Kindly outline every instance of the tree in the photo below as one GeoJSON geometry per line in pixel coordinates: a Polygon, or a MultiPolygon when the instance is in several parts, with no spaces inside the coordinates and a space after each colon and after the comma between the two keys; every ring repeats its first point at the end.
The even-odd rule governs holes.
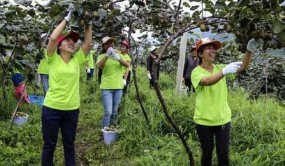
{"type": "MultiPolygon", "coordinates": [[[[127,38],[132,41],[132,45],[135,51],[134,59],[138,58],[138,43],[134,40],[132,35],[136,31],[146,34],[146,32],[152,32],[152,36],[162,42],[162,45],[157,63],[159,65],[160,58],[168,52],[173,52],[177,47],[171,45],[175,40],[180,38],[183,33],[188,32],[195,28],[200,28],[202,32],[210,29],[214,32],[221,32],[225,31],[234,33],[236,37],[237,46],[241,53],[245,51],[247,41],[251,38],[261,38],[265,41],[264,50],[268,48],[279,48],[284,47],[285,39],[285,31],[284,20],[285,22],[284,6],[279,5],[285,0],[264,0],[260,1],[244,0],[234,1],[218,0],[214,2],[210,0],[192,0],[187,2],[168,0],[129,0],[125,10],[120,10],[118,3],[126,1],[120,0],[107,2],[102,0],[95,1],[87,0],[72,1],[76,7],[74,14],[75,20],[70,24],[69,29],[75,31],[82,28],[85,23],[93,20],[94,40],[99,41],[104,36],[115,36],[118,38],[127,38]],[[208,12],[210,16],[205,16],[203,12],[208,12]]],[[[26,55],[23,58],[36,61],[36,56],[40,51],[39,36],[53,28],[56,22],[62,19],[65,14],[63,11],[71,1],[69,0],[54,0],[50,3],[42,4],[31,2],[38,2],[41,0],[29,1],[20,1],[21,5],[12,4],[6,0],[0,3],[0,14],[1,19],[0,24],[1,29],[0,34],[0,44],[2,49],[9,47],[14,48],[13,54],[18,55],[26,55]]],[[[172,117],[168,114],[166,105],[160,92],[158,82],[156,82],[156,90],[158,97],[162,104],[163,110],[167,118],[178,134],[189,156],[190,165],[193,165],[193,158],[190,150],[182,134],[176,125],[172,117]]],[[[4,86],[7,75],[3,69],[2,72],[3,84],[4,86]]],[[[145,34],[139,38],[142,39],[147,36],[145,34]]],[[[2,70],[5,65],[1,62],[2,70]]]]}

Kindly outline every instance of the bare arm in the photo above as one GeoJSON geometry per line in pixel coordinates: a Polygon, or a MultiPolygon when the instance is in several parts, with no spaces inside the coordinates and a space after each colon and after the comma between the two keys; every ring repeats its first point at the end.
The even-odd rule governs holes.
{"type": "MultiPolygon", "coordinates": [[[[124,75],[125,80],[128,76],[130,70],[128,69],[131,67],[129,67],[128,67],[125,72],[124,75]]],[[[127,62],[129,65],[130,66],[131,62],[130,64],[130,61],[127,61],[127,62]]]]}
{"type": "Polygon", "coordinates": [[[128,67],[130,66],[128,62],[121,58],[119,61],[123,66],[128,67]]]}
{"type": "Polygon", "coordinates": [[[215,84],[223,78],[223,74],[221,70],[220,72],[219,72],[207,77],[204,77],[201,79],[199,84],[203,86],[210,86],[215,84]]]}
{"type": "Polygon", "coordinates": [[[81,48],[86,56],[87,56],[90,50],[90,46],[92,42],[92,26],[90,23],[89,25],[85,25],[84,40],[83,44],[82,44],[81,48]]]}
{"type": "Polygon", "coordinates": [[[100,69],[102,69],[104,66],[108,58],[106,55],[103,59],[101,59],[97,64],[96,62],[96,67],[100,69]]]}
{"type": "Polygon", "coordinates": [[[252,55],[252,53],[247,50],[243,58],[241,67],[237,70],[237,73],[239,73],[247,69],[251,61],[252,55]]]}
{"type": "Polygon", "coordinates": [[[68,22],[64,19],[55,29],[51,35],[49,39],[49,41],[47,47],[47,56],[52,56],[55,51],[56,51],[57,47],[57,39],[60,34],[61,34],[68,22]]]}

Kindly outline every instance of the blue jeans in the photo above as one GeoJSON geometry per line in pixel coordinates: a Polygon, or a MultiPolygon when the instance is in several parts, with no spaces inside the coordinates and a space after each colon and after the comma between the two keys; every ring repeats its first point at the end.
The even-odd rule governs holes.
{"type": "Polygon", "coordinates": [[[103,89],[102,91],[101,89],[101,95],[104,109],[104,113],[102,123],[103,129],[104,127],[108,127],[111,125],[115,125],[117,120],[118,108],[121,101],[122,94],[123,90],[122,89],[118,89],[112,90],[103,89]]]}
{"type": "Polygon", "coordinates": [[[43,87],[44,95],[45,96],[47,91],[49,87],[49,81],[48,83],[49,75],[47,74],[40,74],[43,87]]]}
{"type": "Polygon", "coordinates": [[[53,157],[57,142],[58,134],[59,129],[60,129],[62,137],[63,147],[64,145],[64,151],[65,165],[68,166],[75,166],[75,148],[74,144],[76,135],[77,125],[79,113],[79,109],[77,109],[70,111],[65,111],[53,109],[45,106],[43,106],[42,111],[42,127],[43,139],[44,143],[42,151],[42,166],[53,166],[53,157]]]}

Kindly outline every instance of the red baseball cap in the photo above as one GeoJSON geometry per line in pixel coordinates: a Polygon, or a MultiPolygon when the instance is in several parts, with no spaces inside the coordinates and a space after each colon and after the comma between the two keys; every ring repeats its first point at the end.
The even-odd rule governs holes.
{"type": "Polygon", "coordinates": [[[128,48],[130,48],[130,44],[129,43],[127,40],[124,40],[119,43],[123,45],[124,45],[128,48]]]}
{"type": "Polygon", "coordinates": [[[60,46],[61,42],[65,39],[70,38],[76,43],[77,42],[79,38],[79,34],[75,32],[70,32],[69,34],[65,35],[62,34],[58,36],[57,41],[57,48],[60,46]]]}
{"type": "Polygon", "coordinates": [[[214,46],[216,50],[220,48],[221,46],[221,42],[217,41],[218,40],[213,40],[209,38],[202,38],[204,39],[199,39],[196,43],[196,50],[198,51],[201,46],[208,44],[212,44],[214,46]]]}

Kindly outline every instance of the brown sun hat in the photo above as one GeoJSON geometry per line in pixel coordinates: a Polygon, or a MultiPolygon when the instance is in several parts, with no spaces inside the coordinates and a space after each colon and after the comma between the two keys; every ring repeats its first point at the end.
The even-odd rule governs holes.
{"type": "Polygon", "coordinates": [[[208,38],[201,38],[203,39],[199,39],[196,43],[196,50],[198,51],[200,47],[204,45],[211,44],[215,47],[216,50],[220,48],[221,46],[221,42],[217,41],[219,40],[215,40],[208,38]]]}

